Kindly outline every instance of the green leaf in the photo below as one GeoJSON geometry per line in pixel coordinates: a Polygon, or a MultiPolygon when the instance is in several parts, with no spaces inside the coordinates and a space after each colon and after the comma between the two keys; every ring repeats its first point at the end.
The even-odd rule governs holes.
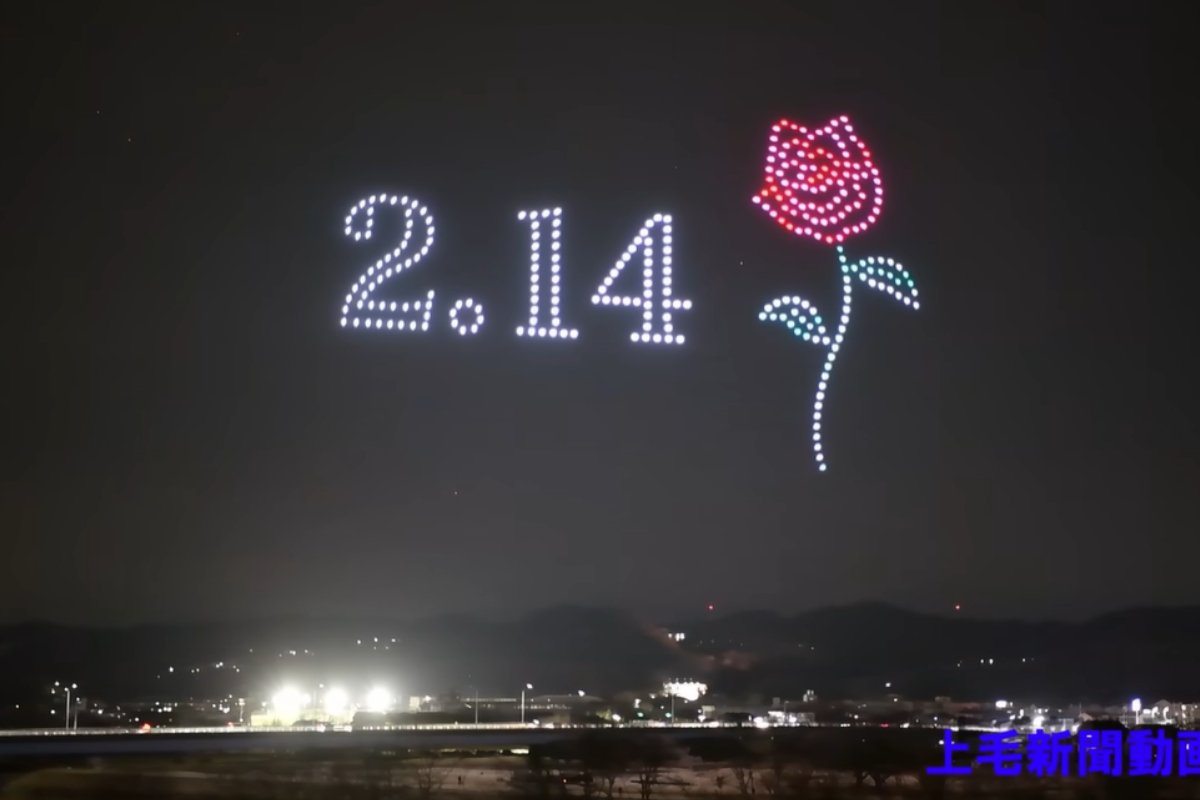
{"type": "Polygon", "coordinates": [[[918,292],[912,275],[898,262],[891,258],[877,257],[867,257],[851,265],[844,265],[843,270],[856,274],[858,278],[870,288],[876,289],[889,295],[905,305],[915,309],[919,308],[918,292]]]}
{"type": "Polygon", "coordinates": [[[766,303],[759,315],[761,321],[782,325],[789,329],[794,335],[814,344],[828,347],[832,341],[816,307],[807,301],[797,296],[783,296],[766,303]]]}

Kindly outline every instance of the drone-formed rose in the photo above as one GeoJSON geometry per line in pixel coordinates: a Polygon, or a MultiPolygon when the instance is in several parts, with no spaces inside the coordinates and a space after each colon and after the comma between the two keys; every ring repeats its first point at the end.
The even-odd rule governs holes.
{"type": "Polygon", "coordinates": [[[798,295],[783,295],[765,304],[759,314],[760,321],[785,326],[793,336],[824,349],[826,356],[814,396],[811,435],[813,454],[819,470],[827,470],[823,427],[825,410],[832,372],[850,326],[853,289],[859,282],[911,308],[919,308],[918,291],[913,275],[892,257],[870,256],[854,261],[848,260],[843,243],[848,236],[862,232],[875,222],[882,209],[882,183],[869,151],[853,130],[848,117],[841,115],[815,131],[783,118],[771,128],[763,187],[751,199],[787,230],[834,246],[842,278],[842,304],[836,327],[826,324],[815,305],[798,295]]]}
{"type": "Polygon", "coordinates": [[[764,185],[752,200],[787,230],[829,244],[839,244],[851,235],[863,232],[877,220],[882,208],[882,181],[866,147],[854,132],[847,116],[840,116],[814,131],[784,118],[772,126],[766,160],[764,185]]]}

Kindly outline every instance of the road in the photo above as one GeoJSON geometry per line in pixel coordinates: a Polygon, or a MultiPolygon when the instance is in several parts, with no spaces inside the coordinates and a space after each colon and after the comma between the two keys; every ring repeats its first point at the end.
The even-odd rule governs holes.
{"type": "MultiPolygon", "coordinates": [[[[187,754],[207,752],[226,752],[401,748],[519,748],[552,741],[589,729],[583,726],[556,727],[467,725],[430,725],[361,730],[294,728],[272,729],[227,728],[164,728],[143,732],[130,729],[100,729],[71,732],[55,729],[0,732],[0,757],[27,756],[77,756],[187,754]]],[[[648,728],[621,728],[625,730],[651,731],[668,736],[690,738],[727,735],[728,728],[678,725],[648,728]]],[[[615,730],[617,726],[608,726],[600,730],[615,730]]]]}

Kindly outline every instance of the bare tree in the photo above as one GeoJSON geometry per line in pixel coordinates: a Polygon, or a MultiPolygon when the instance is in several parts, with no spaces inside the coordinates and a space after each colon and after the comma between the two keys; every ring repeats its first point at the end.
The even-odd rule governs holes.
{"type": "Polygon", "coordinates": [[[645,737],[637,741],[635,763],[635,782],[639,784],[641,800],[650,800],[654,786],[660,783],[660,774],[663,768],[677,759],[677,753],[668,741],[660,737],[645,737]]]}
{"type": "Polygon", "coordinates": [[[423,800],[427,800],[442,789],[451,774],[454,764],[442,757],[436,752],[428,752],[409,760],[408,772],[419,797],[423,800]]]}
{"type": "Polygon", "coordinates": [[[532,746],[529,752],[524,769],[515,769],[509,779],[509,784],[513,791],[522,796],[539,798],[539,800],[547,800],[551,793],[551,787],[556,785],[561,793],[563,785],[550,761],[537,746],[532,746]]]}
{"type": "Polygon", "coordinates": [[[732,749],[729,755],[729,770],[733,777],[736,790],[741,797],[750,797],[756,794],[760,777],[756,773],[756,768],[763,762],[769,751],[769,744],[757,737],[752,738],[741,738],[731,743],[732,749]]]}
{"type": "Polygon", "coordinates": [[[739,794],[743,797],[749,797],[755,794],[756,790],[755,785],[755,777],[752,765],[745,763],[737,763],[729,768],[734,779],[736,788],[739,794]]]}
{"type": "Polygon", "coordinates": [[[616,782],[631,771],[636,755],[636,745],[627,738],[598,733],[582,736],[578,743],[579,761],[585,773],[584,791],[585,797],[589,797],[598,791],[607,800],[613,800],[616,782]]]}
{"type": "Polygon", "coordinates": [[[766,760],[765,769],[760,768],[759,777],[759,784],[767,794],[773,797],[787,795],[801,795],[808,786],[812,773],[811,766],[799,757],[797,753],[785,746],[780,741],[774,741],[766,760]]]}

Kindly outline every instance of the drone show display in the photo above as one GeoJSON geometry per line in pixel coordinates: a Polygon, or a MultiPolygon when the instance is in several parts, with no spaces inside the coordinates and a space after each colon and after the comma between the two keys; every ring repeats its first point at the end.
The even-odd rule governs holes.
{"type": "MultiPolygon", "coordinates": [[[[828,468],[821,426],[833,368],[849,330],[854,288],[861,285],[886,295],[909,309],[919,309],[918,292],[913,277],[896,259],[874,255],[853,259],[846,253],[845,242],[877,222],[883,208],[883,181],[870,153],[847,116],[840,116],[815,129],[784,118],[772,125],[768,137],[762,185],[750,201],[786,232],[832,249],[841,278],[840,309],[832,316],[823,316],[815,303],[786,293],[762,305],[757,319],[785,328],[801,341],[824,350],[825,357],[813,397],[811,437],[814,460],[819,470],[828,468]]],[[[347,330],[381,334],[421,335],[438,325],[463,337],[481,336],[493,325],[483,302],[470,296],[440,301],[434,288],[403,298],[396,287],[399,277],[429,257],[435,241],[435,217],[428,205],[412,195],[382,192],[358,199],[344,219],[344,234],[357,242],[372,242],[376,219],[388,213],[404,223],[401,241],[385,243],[385,251],[352,282],[341,306],[340,325],[347,330]]],[[[648,214],[589,297],[599,311],[625,311],[630,319],[630,346],[681,347],[687,343],[687,312],[693,311],[693,302],[675,291],[674,230],[672,214],[665,210],[648,214]]],[[[582,338],[578,320],[564,319],[561,302],[567,273],[562,237],[567,216],[560,207],[519,210],[513,220],[529,232],[528,315],[505,325],[504,334],[522,338],[553,339],[568,347],[582,338]]],[[[572,274],[571,285],[580,285],[583,277],[572,274]]]]}

